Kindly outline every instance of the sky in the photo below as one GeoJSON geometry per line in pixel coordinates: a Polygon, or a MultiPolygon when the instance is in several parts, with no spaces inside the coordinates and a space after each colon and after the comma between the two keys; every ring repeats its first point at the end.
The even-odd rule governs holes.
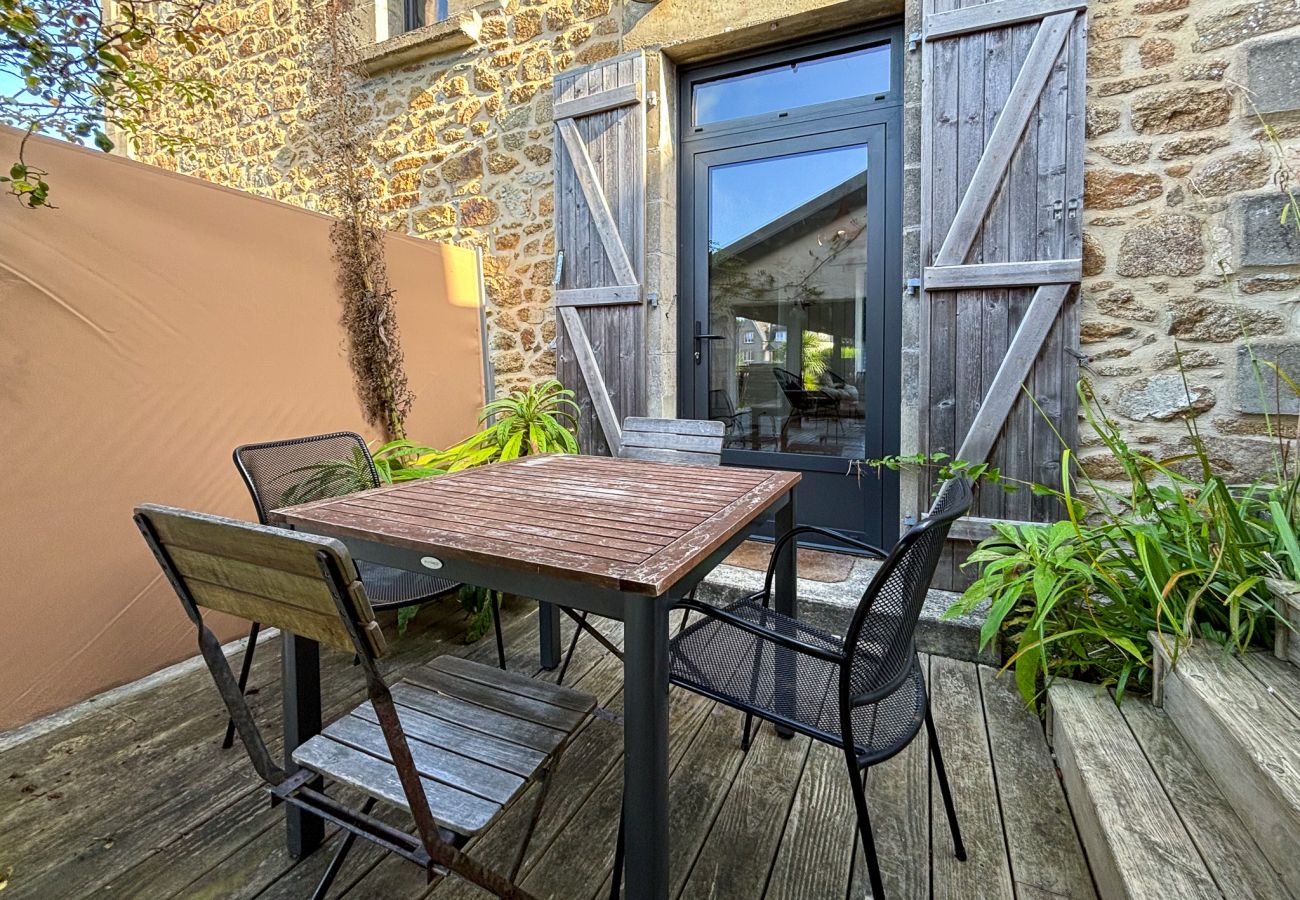
{"type": "Polygon", "coordinates": [[[867,148],[865,144],[851,146],[712,167],[710,171],[710,245],[724,247],[867,169],[867,148]]]}

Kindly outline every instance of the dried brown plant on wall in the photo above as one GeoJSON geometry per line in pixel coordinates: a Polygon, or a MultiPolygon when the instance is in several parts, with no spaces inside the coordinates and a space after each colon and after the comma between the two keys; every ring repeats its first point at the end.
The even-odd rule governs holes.
{"type": "Polygon", "coordinates": [[[343,308],[341,317],[355,386],[366,420],[391,441],[405,438],[404,422],[413,399],[406,379],[392,287],[388,279],[384,250],[384,231],[378,227],[371,201],[374,186],[365,163],[371,144],[355,89],[357,77],[351,66],[357,56],[359,28],[352,5],[341,0],[323,0],[302,5],[304,44],[312,54],[306,89],[317,165],[317,185],[324,210],[337,218],[331,232],[343,308]]]}

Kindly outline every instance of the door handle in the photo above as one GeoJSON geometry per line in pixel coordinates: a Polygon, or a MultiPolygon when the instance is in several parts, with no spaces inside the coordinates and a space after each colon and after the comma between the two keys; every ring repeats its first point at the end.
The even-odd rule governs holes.
{"type": "Polygon", "coordinates": [[[694,338],[695,342],[694,360],[697,365],[702,364],[702,341],[722,340],[727,339],[725,335],[707,333],[703,333],[702,326],[697,319],[694,324],[694,338]]]}

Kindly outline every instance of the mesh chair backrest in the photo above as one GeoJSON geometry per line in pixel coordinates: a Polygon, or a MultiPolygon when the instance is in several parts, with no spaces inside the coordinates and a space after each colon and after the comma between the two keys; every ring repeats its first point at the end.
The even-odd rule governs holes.
{"type": "Polygon", "coordinates": [[[198,616],[189,603],[267,625],[353,653],[381,656],[386,646],[354,564],[345,546],[336,540],[184,510],[144,504],[136,509],[136,522],[155,549],[158,559],[192,618],[198,616]]]}
{"type": "Polygon", "coordinates": [[[265,524],[270,510],[340,496],[380,486],[379,476],[363,438],[352,432],[337,432],[322,435],[244,445],[234,450],[234,460],[252,496],[259,520],[265,524]]]}
{"type": "Polygon", "coordinates": [[[847,672],[849,698],[869,700],[893,689],[908,672],[912,661],[915,628],[952,523],[969,511],[972,501],[971,485],[965,477],[956,477],[944,483],[929,513],[900,539],[874,576],[858,606],[846,637],[846,649],[851,655],[851,665],[847,672]]]}

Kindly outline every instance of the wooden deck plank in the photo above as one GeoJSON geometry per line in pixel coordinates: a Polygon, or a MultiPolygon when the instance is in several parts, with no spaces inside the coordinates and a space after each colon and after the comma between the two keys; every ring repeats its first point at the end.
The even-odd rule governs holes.
{"type": "Polygon", "coordinates": [[[765,889],[809,748],[809,739],[800,735],[787,740],[777,736],[772,727],[765,725],[760,728],[739,770],[706,842],[694,864],[680,898],[760,897],[765,889]]]}
{"type": "Polygon", "coordinates": [[[966,861],[957,861],[937,783],[931,790],[931,838],[933,893],[935,900],[966,900],[977,897],[988,900],[1013,897],[1014,892],[1000,817],[996,783],[993,774],[977,669],[972,665],[941,657],[932,657],[929,682],[933,717],[968,857],[966,861]]]}
{"type": "Polygon", "coordinates": [[[1121,712],[1215,881],[1226,896],[1248,896],[1257,900],[1287,900],[1290,896],[1276,876],[1238,816],[1166,713],[1140,698],[1129,698],[1124,703],[1121,712]]]}
{"type": "MultiPolygon", "coordinates": [[[[929,900],[931,879],[930,864],[930,799],[931,779],[927,732],[923,728],[911,743],[896,756],[868,770],[866,792],[886,896],[894,900],[929,900]]],[[[849,897],[854,900],[870,896],[869,878],[860,840],[854,832],[854,860],[849,897]]],[[[928,657],[921,656],[922,666],[928,670],[928,657]]]]}
{"type": "Polygon", "coordinates": [[[855,808],[843,750],[815,741],[810,748],[765,894],[766,900],[822,900],[842,894],[851,874],[857,833],[855,808]]]}
{"type": "Polygon", "coordinates": [[[1010,675],[999,677],[994,669],[981,666],[979,672],[992,760],[1017,899],[1031,895],[1033,889],[1072,900],[1093,900],[1096,895],[1070,811],[1039,719],[1025,705],[1010,675]]]}
{"type": "Polygon", "coordinates": [[[1064,778],[1072,810],[1101,897],[1128,897],[1139,900],[1174,897],[1184,900],[1217,900],[1222,896],[1205,867],[1183,825],[1109,693],[1098,686],[1058,679],[1048,691],[1052,710],[1052,743],[1064,778]]]}
{"type": "MultiPolygon", "coordinates": [[[[304,861],[290,860],[284,847],[282,811],[270,807],[243,755],[216,751],[222,715],[204,670],[187,674],[192,691],[158,692],[162,713],[150,718],[151,703],[139,699],[127,709],[151,727],[106,728],[120,739],[119,756],[144,742],[152,748],[144,766],[157,794],[150,810],[130,802],[136,785],[114,781],[93,814],[64,818],[39,815],[38,844],[56,850],[37,877],[24,882],[19,864],[5,897],[65,896],[303,897],[326,866],[338,837],[304,861]],[[114,848],[58,847],[84,828],[89,835],[113,837],[114,848]],[[169,764],[200,759],[197,778],[163,780],[169,764]],[[143,821],[159,809],[160,821],[143,821]]],[[[857,846],[843,762],[834,748],[778,739],[766,725],[747,756],[738,749],[739,714],[674,688],[672,703],[672,896],[726,899],[866,896],[860,861],[850,875],[848,859],[857,846]]],[[[1031,857],[1018,848],[1012,804],[1053,783],[1039,756],[1004,750],[1032,738],[1033,717],[1015,716],[971,663],[933,661],[936,710],[948,760],[960,813],[975,862],[981,831],[1000,844],[1004,827],[1010,838],[1000,864],[1013,874],[1018,900],[1078,896],[1051,890],[1058,876],[1046,871],[1024,880],[1031,857]],[[969,788],[968,780],[996,786],[997,796],[969,788]]],[[[562,760],[523,871],[525,885],[545,895],[598,899],[607,892],[621,781],[622,731],[615,722],[596,718],[578,733],[562,760]]],[[[889,898],[930,897],[929,841],[941,852],[947,826],[931,783],[924,731],[904,752],[868,773],[868,794],[889,898]]],[[[359,841],[331,895],[382,896],[477,900],[486,896],[455,877],[427,886],[418,868],[359,841]]],[[[398,677],[442,652],[490,663],[496,654],[491,641],[460,645],[461,615],[449,603],[443,613],[425,612],[384,668],[398,677]]],[[[621,664],[592,641],[580,643],[567,682],[617,711],[621,708],[621,664]]],[[[535,604],[507,604],[504,628],[511,670],[553,682],[556,673],[539,671],[535,604]]],[[[532,808],[528,793],[471,843],[469,850],[497,867],[507,867],[532,808]]],[[[95,731],[82,722],[0,756],[0,772],[17,758],[56,773],[58,767],[39,761],[45,747],[64,747],[62,767],[71,772],[93,749],[89,741],[73,739],[95,731]]],[[[327,720],[362,701],[362,685],[343,654],[330,654],[322,664],[327,720]]],[[[278,646],[261,646],[254,675],[269,688],[254,697],[270,740],[277,738],[270,720],[278,714],[278,646]]],[[[966,865],[935,856],[934,892],[939,896],[959,895],[953,869],[966,865]]],[[[14,825],[0,833],[0,857],[11,851],[4,838],[32,819],[4,810],[14,825]]],[[[594,624],[619,643],[622,625],[598,619],[594,624]]],[[[70,779],[71,804],[94,782],[70,779]]],[[[399,827],[407,814],[392,809],[382,814],[399,827]]],[[[104,781],[111,765],[92,759],[104,781]]],[[[967,896],[984,898],[992,881],[967,896]]],[[[96,713],[97,723],[107,726],[113,716],[96,713]]]]}

